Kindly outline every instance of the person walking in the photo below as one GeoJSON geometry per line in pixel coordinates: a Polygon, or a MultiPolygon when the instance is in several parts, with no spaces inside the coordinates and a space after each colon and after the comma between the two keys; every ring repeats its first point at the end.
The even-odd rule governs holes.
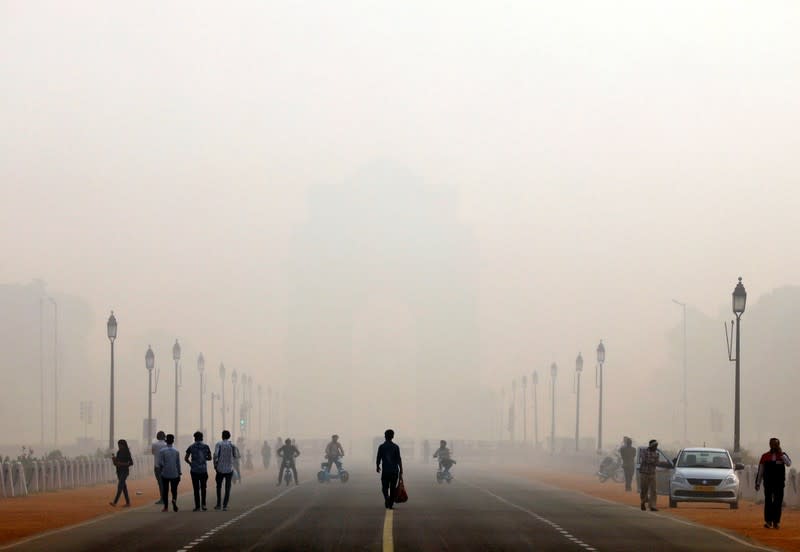
{"type": "Polygon", "coordinates": [[[175,436],[171,434],[166,434],[166,446],[160,450],[155,464],[160,468],[162,483],[162,501],[163,505],[162,512],[169,510],[167,506],[170,489],[172,494],[172,505],[173,511],[178,512],[177,497],[177,490],[181,476],[181,469],[180,454],[174,447],[175,436]]]}
{"type": "Polygon", "coordinates": [[[774,437],[769,441],[770,450],[762,455],[760,459],[755,484],[755,489],[758,493],[763,482],[765,498],[764,506],[764,527],[778,529],[781,519],[784,492],[786,468],[791,466],[791,461],[788,455],[781,448],[779,439],[774,437]]]}
{"type": "Polygon", "coordinates": [[[216,501],[215,510],[220,510],[227,511],[234,468],[234,460],[239,457],[239,452],[236,446],[230,442],[231,433],[227,430],[222,431],[222,440],[216,444],[213,456],[213,463],[216,473],[215,479],[216,487],[216,501]],[[225,488],[224,501],[220,502],[221,488],[224,480],[225,488]]]}
{"type": "MultiPolygon", "coordinates": [[[[155,461],[161,449],[163,449],[166,445],[165,439],[166,435],[164,431],[158,431],[156,435],[156,440],[151,445],[151,453],[154,459],[154,473],[157,483],[158,492],[160,497],[162,493],[162,483],[160,469],[159,467],[155,465],[155,461]]],[[[164,504],[160,498],[155,504],[164,504]]]]}
{"type": "Polygon", "coordinates": [[[639,482],[640,488],[640,504],[641,510],[645,510],[648,503],[650,511],[658,511],[657,504],[656,468],[659,467],[671,468],[673,466],[668,462],[660,461],[660,453],[657,440],[651,439],[647,448],[641,448],[640,453],[639,482]]]}
{"type": "Polygon", "coordinates": [[[125,501],[125,507],[130,507],[130,500],[126,482],[129,475],[129,469],[133,464],[133,459],[126,440],[122,439],[118,441],[118,450],[115,456],[112,453],[112,461],[116,468],[118,483],[116,495],[113,501],[108,504],[115,507],[120,497],[124,493],[125,501]]]}
{"type": "Polygon", "coordinates": [[[190,475],[192,483],[195,506],[193,512],[201,510],[206,511],[206,500],[208,475],[207,462],[211,460],[212,456],[210,448],[203,441],[203,433],[197,430],[194,434],[195,442],[187,448],[184,460],[190,465],[190,475]]]}
{"type": "Polygon", "coordinates": [[[384,434],[386,440],[378,447],[376,461],[376,472],[381,474],[381,481],[382,491],[385,501],[385,507],[388,509],[393,509],[397,488],[398,480],[402,480],[403,471],[401,454],[399,446],[393,442],[394,432],[392,429],[387,429],[384,434]]]}
{"type": "Polygon", "coordinates": [[[269,468],[271,461],[271,448],[268,442],[268,440],[264,440],[261,450],[262,459],[262,463],[265,470],[269,468]]]}
{"type": "Polygon", "coordinates": [[[633,447],[631,438],[626,435],[623,439],[623,444],[619,449],[619,453],[622,460],[622,464],[625,480],[625,490],[630,492],[632,489],[632,481],[635,470],[636,449],[633,447]]]}

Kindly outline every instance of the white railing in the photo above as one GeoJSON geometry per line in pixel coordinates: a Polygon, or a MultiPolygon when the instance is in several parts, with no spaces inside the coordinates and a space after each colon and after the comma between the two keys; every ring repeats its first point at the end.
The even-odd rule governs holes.
{"type": "MultiPolygon", "coordinates": [[[[6,498],[57,490],[90,486],[103,483],[110,483],[116,481],[116,470],[108,458],[80,458],[30,462],[27,475],[25,466],[22,462],[16,461],[0,463],[0,497],[6,498]]],[[[130,470],[130,478],[134,480],[152,474],[153,456],[146,456],[134,456],[134,464],[130,470]]]]}

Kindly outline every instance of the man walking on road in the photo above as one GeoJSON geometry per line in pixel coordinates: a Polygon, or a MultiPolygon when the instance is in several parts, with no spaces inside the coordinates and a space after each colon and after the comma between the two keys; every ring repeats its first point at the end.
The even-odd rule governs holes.
{"type": "Polygon", "coordinates": [[[786,467],[791,467],[791,461],[787,454],[782,451],[779,439],[772,437],[769,442],[770,450],[762,455],[759,464],[754,490],[759,491],[762,481],[764,485],[765,500],[764,505],[764,527],[778,529],[781,519],[786,467]]]}
{"type": "Polygon", "coordinates": [[[625,491],[631,491],[632,489],[631,483],[635,470],[635,464],[636,450],[632,445],[632,438],[625,436],[623,440],[624,442],[623,446],[619,448],[619,453],[622,460],[622,464],[625,480],[625,491]]]}
{"type": "Polygon", "coordinates": [[[376,469],[377,473],[381,473],[381,478],[382,490],[385,501],[385,508],[392,509],[395,500],[398,480],[402,478],[403,471],[401,455],[399,446],[393,442],[394,432],[391,428],[385,431],[385,442],[378,447],[376,461],[376,469]]]}
{"type": "Polygon", "coordinates": [[[649,507],[651,511],[658,511],[657,502],[656,467],[664,467],[668,468],[672,467],[670,463],[659,461],[660,457],[660,453],[657,440],[651,439],[647,449],[640,449],[640,460],[639,475],[641,510],[646,510],[646,503],[649,503],[649,507]]]}
{"type": "Polygon", "coordinates": [[[212,457],[210,449],[203,441],[203,433],[198,431],[194,433],[195,442],[186,450],[185,461],[190,464],[190,474],[192,482],[195,507],[193,511],[206,510],[207,483],[208,477],[207,463],[212,457]]]}
{"type": "MultiPolygon", "coordinates": [[[[166,446],[165,437],[166,436],[164,431],[158,431],[156,437],[156,441],[151,444],[151,453],[154,459],[154,473],[156,479],[160,497],[162,493],[162,484],[160,468],[155,465],[155,462],[161,449],[162,449],[166,446]]],[[[154,504],[164,504],[164,502],[160,499],[154,504]]]]}
{"type": "Polygon", "coordinates": [[[216,444],[213,456],[214,467],[216,472],[215,483],[216,481],[216,503],[215,510],[220,510],[227,511],[234,467],[234,459],[239,457],[239,452],[236,446],[230,442],[231,433],[227,430],[222,431],[222,440],[216,444]],[[220,501],[221,487],[224,480],[225,484],[225,493],[222,505],[220,501]]]}
{"type": "Polygon", "coordinates": [[[162,483],[162,492],[163,512],[168,511],[168,495],[170,488],[172,495],[172,503],[173,511],[178,512],[177,499],[177,490],[181,475],[181,469],[180,456],[178,450],[173,447],[175,436],[169,433],[166,437],[166,446],[160,450],[155,464],[160,468],[162,483]]]}

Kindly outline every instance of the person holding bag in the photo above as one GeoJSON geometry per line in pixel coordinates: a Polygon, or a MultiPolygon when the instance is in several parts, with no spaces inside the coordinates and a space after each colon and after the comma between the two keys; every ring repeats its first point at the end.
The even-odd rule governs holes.
{"type": "Polygon", "coordinates": [[[407,496],[403,485],[402,490],[405,500],[398,500],[398,480],[402,486],[402,476],[403,472],[401,455],[399,446],[393,442],[394,432],[392,429],[387,429],[384,434],[385,436],[385,442],[378,447],[376,462],[376,470],[381,476],[382,491],[385,501],[385,508],[392,509],[395,502],[399,502],[407,500],[407,496]]]}
{"type": "Polygon", "coordinates": [[[122,439],[118,441],[118,451],[115,456],[112,453],[112,461],[116,468],[116,472],[118,480],[118,485],[116,495],[113,502],[108,503],[112,506],[116,506],[120,498],[124,493],[125,503],[125,507],[130,507],[130,500],[126,483],[129,473],[129,469],[133,464],[133,460],[126,440],[122,439]]]}

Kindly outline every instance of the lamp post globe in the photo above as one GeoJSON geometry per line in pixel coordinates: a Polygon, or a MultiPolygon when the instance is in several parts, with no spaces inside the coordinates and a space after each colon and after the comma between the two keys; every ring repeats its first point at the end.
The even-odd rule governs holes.
{"type": "Polygon", "coordinates": [[[181,348],[179,343],[177,339],[176,339],[175,343],[173,346],[172,353],[173,351],[173,357],[174,361],[179,361],[181,357],[181,348]]]}
{"type": "Polygon", "coordinates": [[[151,373],[154,368],[154,353],[150,345],[148,345],[148,349],[145,355],[146,369],[151,373]]]}
{"type": "Polygon", "coordinates": [[[114,446],[114,343],[117,336],[117,321],[112,310],[107,322],[107,335],[110,342],[110,398],[109,421],[109,450],[113,450],[114,446]]]}
{"type": "Polygon", "coordinates": [[[732,310],[737,316],[741,316],[745,310],[747,294],[742,282],[742,278],[738,277],[738,282],[732,294],[732,310]]]}
{"type": "Polygon", "coordinates": [[[602,340],[601,340],[597,348],[597,360],[600,364],[604,363],[605,359],[605,348],[603,343],[602,340]]]}

